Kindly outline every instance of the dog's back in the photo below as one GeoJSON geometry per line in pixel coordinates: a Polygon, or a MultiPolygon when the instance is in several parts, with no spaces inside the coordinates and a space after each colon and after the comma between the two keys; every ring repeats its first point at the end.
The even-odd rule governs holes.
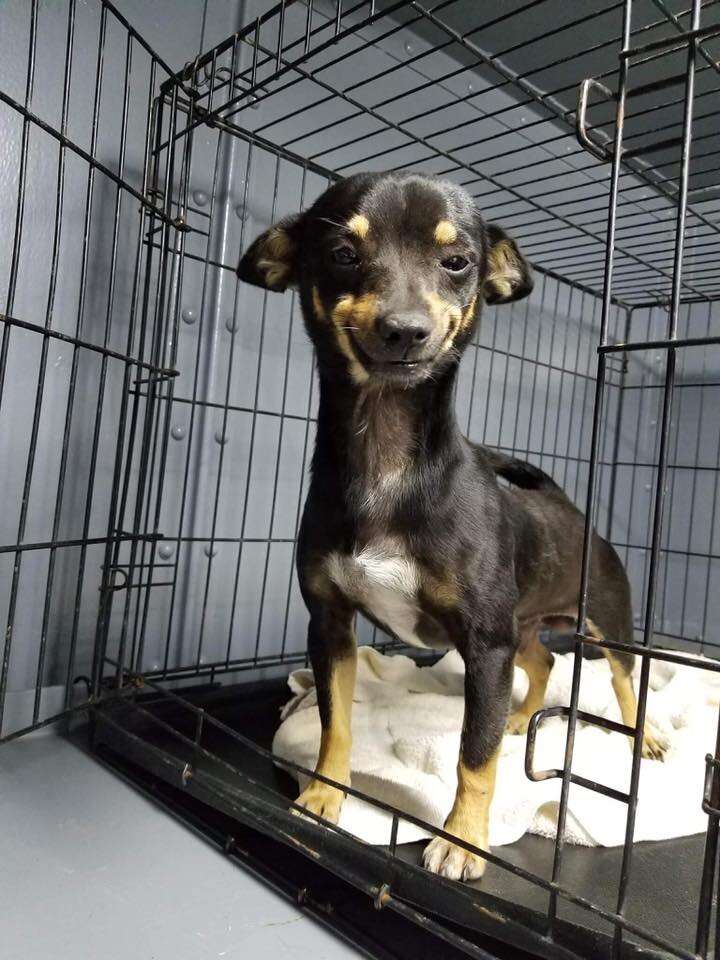
{"type": "MultiPolygon", "coordinates": [[[[517,612],[519,619],[539,617],[548,623],[556,616],[575,618],[578,605],[585,523],[584,515],[550,476],[534,465],[482,446],[482,456],[497,475],[513,485],[506,490],[507,500],[516,510],[517,566],[520,596],[517,612]]],[[[632,643],[633,637],[630,586],[622,563],[613,546],[597,533],[593,532],[589,581],[588,617],[607,635],[624,643],[632,643]]]]}
{"type": "Polygon", "coordinates": [[[477,447],[483,458],[496,474],[520,489],[546,491],[556,491],[564,494],[562,490],[551,477],[539,468],[530,463],[502,453],[491,448],[481,446],[477,447]]]}

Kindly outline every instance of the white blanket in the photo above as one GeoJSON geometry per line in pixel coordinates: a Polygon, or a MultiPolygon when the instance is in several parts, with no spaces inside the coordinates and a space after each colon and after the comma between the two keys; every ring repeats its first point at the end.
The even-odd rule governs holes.
{"type": "MultiPolygon", "coordinates": [[[[403,655],[384,656],[368,646],[359,650],[358,674],[353,707],[352,786],[436,826],[441,826],[451,807],[456,787],[456,768],[463,712],[463,663],[453,650],[433,666],[421,667],[403,655]]],[[[704,832],[707,818],[701,809],[705,754],[714,751],[720,696],[720,673],[655,661],[651,669],[647,716],[670,743],[665,762],[642,760],[635,840],[655,840],[704,832]]],[[[560,788],[559,779],[533,783],[524,774],[525,736],[505,735],[502,745],[495,796],[491,810],[490,845],[510,844],[527,832],[554,837],[560,788]]],[[[282,712],[282,720],[272,748],[281,757],[313,769],[319,748],[320,726],[312,671],[302,668],[291,673],[288,683],[294,695],[282,712]]],[[[589,725],[578,724],[572,771],[625,792],[629,789],[631,751],[627,737],[589,725]]],[[[623,844],[627,805],[574,784],[570,791],[566,840],[577,844],[611,846],[623,844]]],[[[620,721],[606,659],[583,661],[579,709],[620,721]]],[[[363,801],[347,796],[339,825],[369,844],[387,844],[390,832],[390,817],[363,801]]],[[[556,718],[546,721],[538,731],[534,769],[562,768],[567,721],[556,718]]],[[[556,656],[545,699],[545,706],[569,704],[573,654],[556,656]]],[[[413,842],[428,835],[413,825],[401,821],[397,842],[413,842]]],[[[516,667],[513,700],[519,703],[527,686],[526,674],[516,667]]]]}

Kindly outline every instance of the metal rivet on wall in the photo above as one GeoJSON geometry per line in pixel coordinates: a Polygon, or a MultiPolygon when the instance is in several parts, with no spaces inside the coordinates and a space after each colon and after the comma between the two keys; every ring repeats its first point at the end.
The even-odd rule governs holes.
{"type": "Polygon", "coordinates": [[[203,550],[204,554],[208,557],[213,557],[217,554],[218,550],[216,545],[212,544],[212,545],[208,543],[204,546],[203,550]]]}
{"type": "Polygon", "coordinates": [[[404,50],[406,54],[411,55],[414,51],[414,46],[411,41],[407,40],[404,44],[404,50]]]}
{"type": "Polygon", "coordinates": [[[259,107],[258,101],[258,97],[252,93],[248,98],[251,108],[255,110],[259,107]]]}
{"type": "Polygon", "coordinates": [[[244,216],[245,210],[244,206],[241,204],[235,205],[235,213],[238,218],[242,220],[244,216]]]}
{"type": "Polygon", "coordinates": [[[226,329],[231,333],[235,333],[238,327],[236,319],[232,315],[226,319],[225,324],[226,329]]]}
{"type": "Polygon", "coordinates": [[[216,442],[222,445],[228,442],[228,435],[221,430],[219,428],[215,433],[214,437],[216,442]]]}
{"type": "Polygon", "coordinates": [[[185,427],[181,425],[174,425],[171,429],[171,436],[176,440],[180,440],[184,439],[185,435],[185,427]]]}
{"type": "Polygon", "coordinates": [[[199,206],[205,206],[208,202],[209,198],[207,193],[202,190],[197,190],[192,193],[193,201],[199,206]]]}
{"type": "Polygon", "coordinates": [[[162,543],[158,549],[158,553],[161,559],[166,560],[170,559],[173,555],[174,551],[173,545],[169,543],[162,543]]]}
{"type": "Polygon", "coordinates": [[[194,308],[187,307],[182,309],[182,319],[186,324],[191,325],[195,323],[197,318],[197,314],[194,308]]]}

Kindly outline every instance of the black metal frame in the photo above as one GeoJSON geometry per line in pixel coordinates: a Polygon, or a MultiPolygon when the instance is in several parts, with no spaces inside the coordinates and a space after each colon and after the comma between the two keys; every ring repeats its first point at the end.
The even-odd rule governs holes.
{"type": "MultiPolygon", "coordinates": [[[[202,270],[201,321],[212,270],[232,275],[234,263],[216,257],[209,239],[228,138],[246,144],[245,208],[255,155],[274,159],[273,215],[281,172],[288,164],[299,176],[298,203],[304,205],[311,179],[316,188],[367,164],[425,169],[453,177],[473,190],[490,217],[496,208],[528,251],[540,275],[542,309],[553,283],[560,282],[600,316],[596,372],[579,369],[581,339],[574,362],[533,359],[533,378],[543,366],[572,381],[572,400],[580,388],[584,406],[595,380],[589,455],[571,454],[570,427],[565,452],[545,451],[545,420],[539,450],[518,443],[520,405],[516,407],[512,449],[586,467],[586,482],[576,469],[574,496],[585,496],[587,524],[578,622],[584,623],[591,524],[598,516],[599,467],[612,468],[607,523],[612,521],[617,450],[608,431],[608,389],[617,390],[619,420],[628,356],[651,348],[664,354],[660,418],[649,545],[619,545],[646,551],[642,642],[637,648],[577,633],[566,748],[563,770],[534,771],[533,752],[538,725],[557,710],[537,713],[528,736],[526,767],[531,779],[560,778],[562,789],[552,877],[548,881],[485,851],[473,851],[547,891],[550,902],[542,935],[510,925],[525,949],[557,950],[558,901],[570,902],[608,921],[613,927],[613,956],[629,956],[628,934],[684,960],[708,954],[718,854],[718,754],[708,758],[704,807],[709,816],[695,954],[640,928],[624,915],[632,860],[643,726],[651,661],[664,660],[714,671],[719,665],[654,647],[668,471],[672,470],[671,423],[679,351],[720,346],[708,320],[706,336],[680,336],[681,306],[691,310],[720,298],[720,198],[707,197],[714,167],[692,168],[693,108],[712,108],[720,25],[701,25],[701,13],[719,2],[696,0],[676,15],[665,0],[646,0],[657,12],[633,27],[632,13],[645,0],[622,0],[609,6],[623,15],[622,35],[601,39],[593,49],[612,53],[616,65],[580,85],[577,110],[566,104],[578,81],[546,91],[538,79],[558,67],[580,69],[586,48],[521,74],[507,64],[524,49],[602,18],[606,12],[584,14],[490,56],[472,37],[550,2],[530,0],[459,33],[449,18],[458,0],[335,3],[331,12],[285,0],[175,75],[150,49],[108,0],[101,0],[91,149],[69,140],[67,126],[76,0],[69,0],[62,116],[57,129],[32,111],[39,2],[32,0],[24,103],[0,90],[0,102],[22,118],[22,152],[9,289],[1,318],[0,404],[13,330],[26,330],[43,339],[17,539],[0,550],[16,556],[0,677],[0,735],[22,561],[26,550],[46,551],[49,559],[32,723],[5,736],[7,740],[58,718],[43,716],[41,700],[57,550],[80,549],[75,610],[62,716],[95,704],[127,703],[154,725],[164,723],[143,705],[142,687],[193,715],[197,728],[193,739],[170,727],[165,732],[202,755],[204,730],[212,726],[262,757],[273,755],[184,698],[176,683],[304,662],[304,652],[286,648],[292,588],[288,580],[282,646],[268,654],[260,651],[263,609],[273,545],[294,549],[291,536],[252,538],[246,531],[254,441],[260,416],[280,417],[271,514],[275,517],[283,428],[292,417],[305,423],[301,475],[305,473],[313,419],[314,383],[310,378],[305,415],[273,412],[260,409],[258,368],[251,405],[231,403],[232,340],[223,400],[214,402],[198,394],[199,337],[191,397],[175,395],[183,274],[189,262],[202,270]],[[223,438],[231,412],[250,415],[250,452],[239,536],[224,536],[217,524],[224,451],[221,437],[211,527],[204,537],[186,535],[183,526],[196,415],[207,408],[221,410],[223,438]],[[604,793],[627,805],[627,829],[616,906],[611,910],[586,901],[560,882],[570,784],[604,793]],[[83,318],[94,181],[100,175],[114,186],[112,264],[116,264],[122,201],[126,196],[140,204],[126,349],[112,348],[114,270],[109,279],[103,341],[85,335],[83,318]],[[14,316],[14,299],[22,248],[28,140],[35,128],[59,144],[49,303],[43,324],[14,316]],[[25,543],[28,494],[32,483],[50,342],[61,339],[74,349],[51,538],[25,543]],[[85,350],[100,356],[100,386],[82,534],[73,540],[59,535],[79,355],[85,350]],[[642,659],[638,722],[634,730],[578,710],[583,649],[630,649],[642,659]],[[87,164],[83,260],[77,321],[73,335],[53,328],[52,292],[55,287],[67,150],[87,164]],[[508,116],[525,105],[539,113],[523,130],[544,131],[534,145],[545,151],[578,139],[572,154],[584,172],[610,161],[610,179],[580,176],[571,202],[550,154],[538,160],[528,146],[507,148],[503,131],[444,149],[437,139],[508,116]],[[578,718],[634,738],[631,783],[624,793],[572,774],[574,736],[578,718]],[[126,47],[120,146],[116,170],[100,160],[96,147],[108,19],[122,28],[126,47]],[[175,654],[174,614],[180,583],[179,547],[204,542],[208,558],[195,656],[181,661],[175,654]],[[90,518],[108,366],[123,372],[107,532],[90,536],[90,518]],[[204,662],[203,650],[215,544],[227,542],[238,547],[225,658],[204,662]],[[88,698],[73,702],[79,612],[90,546],[104,546],[100,604],[88,698]],[[245,544],[266,544],[254,654],[242,658],[231,655],[236,598],[245,544]],[[454,98],[463,110],[476,111],[482,97],[504,88],[516,96],[511,105],[443,124],[442,107],[414,114],[413,95],[476,69],[485,86],[454,98]],[[190,405],[190,423],[177,532],[160,531],[173,409],[177,404],[190,405]],[[130,84],[136,49],[149,59],[143,171],[137,183],[124,170],[130,84]],[[422,50],[340,88],[333,70],[411,27],[430,40],[422,50]],[[370,105],[362,92],[389,75],[414,71],[448,48],[465,57],[458,68],[370,105]],[[335,108],[341,115],[280,143],[279,133],[290,114],[282,109],[260,124],[249,111],[260,102],[275,110],[291,90],[306,103],[293,116],[335,108]],[[198,130],[218,132],[207,211],[189,196],[194,136],[198,130]],[[160,589],[170,592],[162,662],[153,668],[144,660],[152,601],[160,589]],[[667,310],[666,336],[635,340],[634,312],[667,310]],[[481,143],[495,151],[478,162],[467,158],[467,151],[481,143]],[[340,138],[319,150],[307,147],[318,134],[340,138]],[[442,124],[436,131],[413,132],[435,113],[442,124]],[[177,547],[175,561],[163,563],[162,543],[177,547]],[[353,132],[358,120],[373,122],[372,132],[353,132]],[[302,7],[302,30],[289,22],[302,7]],[[702,254],[702,263],[689,262],[688,251],[702,254]],[[663,225],[669,212],[676,218],[671,231],[663,225]],[[666,122],[672,106],[682,115],[666,122]]],[[[234,801],[187,764],[178,767],[101,710],[102,722],[115,731],[135,760],[154,766],[171,782],[251,820],[287,843],[317,843],[315,828],[252,799],[253,784],[237,769],[238,794],[234,801]]],[[[392,815],[388,852],[374,853],[379,880],[371,886],[378,908],[388,904],[417,922],[429,922],[393,891],[407,867],[394,857],[398,824],[403,819],[442,837],[444,832],[352,789],[348,791],[392,815]]],[[[526,355],[497,345],[495,326],[491,345],[475,342],[467,425],[470,430],[481,350],[526,364],[526,355]]],[[[472,957],[486,953],[445,928],[438,934],[472,957]]],[[[335,826],[325,824],[331,838],[352,853],[359,845],[335,826]]],[[[348,877],[347,862],[328,856],[328,865],[348,877]]],[[[284,360],[284,391],[291,361],[290,332],[284,360]]],[[[266,295],[260,325],[260,356],[265,335],[266,295]]],[[[295,511],[297,528],[304,493],[300,483],[295,511]]],[[[314,774],[274,757],[289,772],[314,774]]],[[[239,289],[236,283],[232,319],[237,319],[239,289]]]]}

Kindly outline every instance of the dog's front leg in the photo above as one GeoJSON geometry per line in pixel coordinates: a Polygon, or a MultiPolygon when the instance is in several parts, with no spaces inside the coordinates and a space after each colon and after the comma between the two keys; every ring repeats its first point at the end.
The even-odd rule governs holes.
{"type": "MultiPolygon", "coordinates": [[[[317,773],[347,786],[350,781],[351,713],[357,661],[356,641],[352,625],[353,611],[346,604],[313,604],[308,632],[308,649],[314,673],[322,728],[320,749],[315,769],[317,773]]],[[[298,805],[332,822],[337,823],[345,793],[320,781],[312,780],[297,800],[298,805]]]]}
{"type": "MultiPolygon", "coordinates": [[[[481,637],[473,637],[469,650],[463,652],[465,663],[465,709],[458,770],[458,785],[453,807],[444,825],[445,831],[481,849],[488,849],[489,813],[494,791],[498,753],[506,722],[511,688],[514,648],[509,638],[507,647],[485,645],[481,637]]],[[[482,877],[487,862],[481,857],[437,836],[427,846],[424,853],[424,867],[450,879],[467,881],[482,877]]]]}

